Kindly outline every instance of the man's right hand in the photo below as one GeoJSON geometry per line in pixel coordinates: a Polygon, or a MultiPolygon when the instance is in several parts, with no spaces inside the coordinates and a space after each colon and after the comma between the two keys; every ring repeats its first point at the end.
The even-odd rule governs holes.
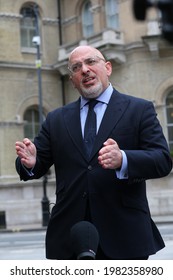
{"type": "Polygon", "coordinates": [[[36,160],[36,148],[34,144],[27,138],[24,138],[22,142],[18,141],[17,141],[15,145],[17,154],[20,158],[21,159],[21,163],[27,168],[33,168],[35,166],[36,160]]]}

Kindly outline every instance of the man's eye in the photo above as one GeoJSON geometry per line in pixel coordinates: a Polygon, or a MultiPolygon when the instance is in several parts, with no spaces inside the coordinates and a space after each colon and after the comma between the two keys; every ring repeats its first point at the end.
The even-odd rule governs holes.
{"type": "Polygon", "coordinates": [[[93,57],[93,59],[88,59],[87,62],[88,65],[93,65],[97,62],[96,61],[93,57]]]}
{"type": "Polygon", "coordinates": [[[80,65],[78,64],[76,64],[72,66],[72,71],[74,72],[78,70],[79,68],[80,70],[80,65]]]}

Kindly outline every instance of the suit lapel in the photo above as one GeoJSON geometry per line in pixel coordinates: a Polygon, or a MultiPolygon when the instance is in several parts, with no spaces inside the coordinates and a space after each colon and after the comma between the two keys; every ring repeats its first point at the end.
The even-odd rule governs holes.
{"type": "Polygon", "coordinates": [[[65,124],[67,128],[69,135],[71,138],[73,142],[76,147],[81,153],[84,157],[84,147],[82,133],[81,129],[80,114],[80,99],[73,103],[72,103],[63,109],[63,113],[65,124]]]}

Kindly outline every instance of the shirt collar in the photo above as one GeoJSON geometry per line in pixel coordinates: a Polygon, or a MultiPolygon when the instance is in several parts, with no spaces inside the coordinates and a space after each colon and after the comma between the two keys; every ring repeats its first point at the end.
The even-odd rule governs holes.
{"type": "MultiPolygon", "coordinates": [[[[97,96],[99,97],[95,99],[99,101],[102,103],[108,104],[113,91],[113,88],[111,82],[109,85],[103,93],[99,96],[97,96]]],[[[85,97],[81,96],[81,100],[80,109],[81,109],[85,106],[88,101],[88,99],[84,98],[85,97]]]]}

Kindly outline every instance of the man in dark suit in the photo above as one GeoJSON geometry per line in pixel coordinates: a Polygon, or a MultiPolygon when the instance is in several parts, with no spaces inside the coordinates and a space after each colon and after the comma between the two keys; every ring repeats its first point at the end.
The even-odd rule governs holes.
{"type": "Polygon", "coordinates": [[[39,134],[35,139],[33,144],[29,139],[16,142],[16,150],[18,157],[16,161],[16,167],[21,180],[37,179],[44,175],[54,163],[56,178],[56,203],[52,211],[46,235],[46,257],[50,259],[74,259],[70,241],[70,229],[76,223],[86,219],[93,223],[98,231],[100,240],[96,259],[147,259],[149,255],[154,254],[164,247],[164,243],[156,226],[151,219],[146,193],[146,180],[163,177],[169,174],[172,168],[172,162],[167,144],[153,106],[151,102],[120,93],[114,89],[109,81],[112,70],[111,62],[107,61],[98,50],[89,46],[79,46],[70,53],[69,62],[70,80],[82,96],[77,101],[49,113],[39,134]],[[85,124],[88,112],[88,102],[92,99],[98,99],[94,109],[97,118],[96,135],[91,153],[87,154],[86,147],[90,141],[85,141],[85,124]]]}

